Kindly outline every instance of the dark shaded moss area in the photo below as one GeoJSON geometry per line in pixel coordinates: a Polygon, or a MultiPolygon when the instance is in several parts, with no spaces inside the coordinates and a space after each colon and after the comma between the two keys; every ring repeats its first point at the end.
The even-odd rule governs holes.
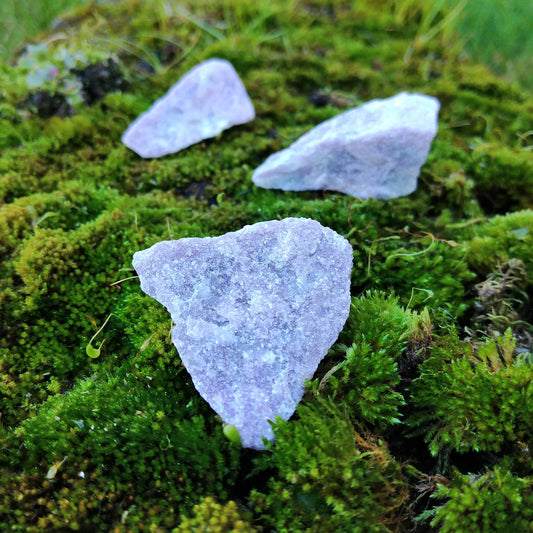
{"type": "Polygon", "coordinates": [[[217,531],[486,531],[531,531],[533,500],[533,375],[531,298],[533,279],[533,98],[469,61],[439,34],[427,41],[419,31],[432,3],[325,1],[140,2],[132,0],[89,7],[63,19],[41,50],[30,49],[0,71],[3,101],[0,105],[0,487],[0,526],[9,531],[191,531],[205,521],[217,531]],[[219,235],[252,223],[289,216],[313,218],[349,238],[354,250],[352,313],[337,343],[320,366],[295,417],[276,426],[277,444],[264,453],[238,449],[223,436],[221,421],[196,392],[169,339],[170,319],[163,308],[141,292],[130,262],[133,253],[163,239],[219,235]],[[250,180],[251,172],[271,153],[285,147],[316,124],[362,102],[405,90],[432,95],[440,100],[439,130],[413,195],[388,201],[354,199],[333,191],[296,193],[257,189],[250,180]],[[143,161],[119,141],[128,124],[196,63],[213,56],[228,59],[236,67],[256,107],[257,119],[164,159],[143,161]],[[88,344],[101,355],[94,359],[87,356],[88,344]]]}

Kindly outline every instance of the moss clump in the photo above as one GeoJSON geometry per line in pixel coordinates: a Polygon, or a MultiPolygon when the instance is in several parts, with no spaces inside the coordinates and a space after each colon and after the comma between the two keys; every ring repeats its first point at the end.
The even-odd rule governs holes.
{"type": "Polygon", "coordinates": [[[528,275],[527,281],[530,285],[533,281],[533,259],[530,251],[533,245],[533,213],[532,209],[528,209],[509,213],[505,215],[492,217],[489,221],[476,227],[473,236],[467,243],[467,258],[470,265],[479,273],[485,275],[495,271],[497,266],[508,262],[513,259],[517,259],[523,262],[528,275]]]}
{"type": "Polygon", "coordinates": [[[400,465],[392,458],[381,440],[375,437],[358,433],[343,410],[330,401],[319,401],[298,407],[299,420],[291,423],[278,420],[275,427],[277,441],[273,447],[271,461],[278,471],[278,476],[270,480],[267,494],[256,492],[252,496],[256,509],[273,529],[285,531],[369,531],[376,532],[397,531],[402,521],[402,506],[408,497],[407,484],[400,465]]]}
{"type": "Polygon", "coordinates": [[[455,472],[450,482],[445,485],[439,485],[434,497],[445,502],[422,518],[432,518],[431,525],[439,527],[439,532],[450,533],[459,531],[467,533],[487,532],[502,533],[509,531],[530,531],[533,518],[533,483],[530,477],[526,478],[516,476],[504,466],[497,467],[481,475],[465,475],[455,472]]]}
{"type": "Polygon", "coordinates": [[[498,212],[508,210],[510,206],[517,208],[526,208],[531,206],[533,201],[532,191],[533,187],[533,164],[530,154],[521,147],[513,148],[490,144],[477,147],[473,152],[472,171],[476,184],[483,202],[489,211],[498,212]]]}
{"type": "Polygon", "coordinates": [[[239,511],[238,505],[233,501],[229,501],[223,505],[219,504],[211,497],[206,497],[198,504],[193,507],[194,516],[190,518],[185,517],[180,524],[174,531],[177,533],[190,533],[202,531],[216,533],[252,533],[261,531],[263,529],[254,527],[249,523],[249,518],[242,515],[239,511]]]}
{"type": "Polygon", "coordinates": [[[432,454],[453,450],[463,453],[468,451],[501,452],[519,441],[532,443],[533,439],[533,411],[529,399],[533,391],[533,374],[530,354],[515,352],[515,342],[509,329],[503,337],[488,340],[475,351],[469,344],[449,336],[432,348],[431,355],[420,365],[420,377],[414,380],[411,388],[412,400],[415,412],[408,423],[423,432],[432,454]]]}
{"type": "MultiPolygon", "coordinates": [[[[132,530],[140,520],[147,526],[171,527],[179,522],[173,509],[174,505],[191,505],[208,492],[224,498],[238,474],[240,450],[229,445],[213,421],[206,421],[186,394],[187,388],[180,378],[185,371],[179,368],[167,368],[164,378],[154,375],[149,385],[130,374],[109,378],[103,374],[77,383],[68,394],[52,396],[42,407],[37,415],[23,423],[19,435],[23,440],[26,469],[23,480],[31,473],[37,476],[31,486],[42,503],[20,522],[16,512],[12,519],[4,519],[5,527],[16,524],[37,531],[44,525],[52,529],[62,524],[78,523],[80,527],[109,532],[109,526],[115,523],[118,531],[132,530]],[[78,505],[63,503],[70,498],[81,499],[84,513],[78,512],[78,505]],[[158,502],[160,512],[154,514],[154,507],[146,499],[158,502]],[[47,473],[32,465],[43,464],[48,465],[47,473]],[[170,388],[167,380],[170,375],[175,386],[170,388]]],[[[6,498],[0,511],[0,515],[13,509],[13,502],[6,498]]],[[[20,497],[23,502],[28,500],[28,493],[20,497]]]]}
{"type": "Polygon", "coordinates": [[[31,215],[28,209],[21,205],[9,204],[0,212],[0,253],[2,256],[6,255],[14,249],[27,229],[30,225],[31,215]]]}
{"type": "Polygon", "coordinates": [[[351,283],[360,291],[370,288],[392,290],[405,302],[421,309],[426,305],[430,305],[434,308],[442,307],[453,309],[454,314],[461,315],[468,307],[467,288],[474,276],[465,262],[466,249],[464,245],[454,241],[456,235],[448,232],[437,223],[433,222],[435,234],[416,230],[420,221],[415,220],[408,203],[403,199],[394,200],[391,206],[395,213],[393,222],[389,217],[389,213],[382,213],[382,203],[372,200],[363,203],[353,202],[348,215],[351,227],[347,234],[354,248],[354,270],[351,283]]]}
{"type": "Polygon", "coordinates": [[[72,258],[79,253],[79,247],[61,230],[37,229],[34,236],[27,241],[15,264],[15,271],[23,282],[26,295],[26,309],[31,310],[37,307],[39,298],[46,294],[48,290],[54,294],[59,292],[62,285],[60,280],[71,272],[80,274],[81,272],[72,258]]]}
{"type": "Polygon", "coordinates": [[[310,384],[310,390],[317,394],[325,394],[332,398],[342,398],[353,420],[366,423],[384,430],[392,424],[399,424],[400,411],[405,402],[404,397],[399,388],[401,377],[397,367],[402,355],[410,344],[414,344],[419,334],[423,329],[423,319],[418,314],[400,306],[397,297],[380,292],[367,292],[359,298],[354,298],[351,305],[350,314],[339,340],[343,343],[335,346],[328,361],[331,367],[319,382],[318,378],[310,384]],[[338,352],[345,356],[338,362],[338,352]]]}
{"type": "Polygon", "coordinates": [[[16,531],[168,531],[181,526],[203,528],[205,520],[264,530],[371,531],[415,530],[414,517],[426,510],[437,528],[460,528],[505,506],[493,480],[499,477],[509,502],[528,497],[533,465],[528,451],[531,446],[532,261],[531,162],[533,99],[465,58],[441,29],[448,14],[430,2],[395,1],[263,0],[123,1],[85,7],[61,19],[61,35],[28,48],[0,69],[0,399],[0,529],[16,531]],[[321,364],[294,419],[276,424],[278,440],[267,452],[238,451],[223,435],[223,425],[196,391],[169,338],[170,319],[164,309],[141,292],[130,263],[132,254],[161,240],[219,235],[252,223],[290,216],[312,218],[345,236],[353,247],[352,310],[340,339],[321,364]],[[355,199],[334,191],[287,192],[257,188],[250,180],[251,172],[270,154],[285,147],[319,123],[367,100],[391,96],[404,90],[429,94],[440,100],[439,129],[413,195],[388,201],[355,199]],[[232,61],[256,106],[256,120],[157,161],[141,159],[119,142],[126,127],[191,67],[212,56],[232,61]],[[429,483],[439,500],[407,489],[407,475],[415,466],[421,479],[439,479],[446,488],[487,487],[472,506],[459,509],[460,493],[446,493],[429,483]],[[94,359],[87,356],[88,343],[101,354],[94,359]],[[466,457],[473,460],[466,479],[466,457]]]}

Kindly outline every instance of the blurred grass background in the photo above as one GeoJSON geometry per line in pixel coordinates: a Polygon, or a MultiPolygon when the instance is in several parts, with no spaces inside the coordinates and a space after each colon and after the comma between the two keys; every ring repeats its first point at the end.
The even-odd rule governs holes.
{"type": "Polygon", "coordinates": [[[91,4],[90,0],[0,0],[0,61],[9,61],[15,52],[23,43],[32,41],[38,33],[47,30],[54,19],[64,12],[76,7],[91,4]]]}
{"type": "MultiPolygon", "coordinates": [[[[533,0],[398,0],[398,4],[419,4],[424,3],[434,7],[446,5],[451,9],[457,6],[461,7],[459,15],[450,22],[447,31],[454,33],[470,56],[475,60],[489,66],[499,74],[533,93],[533,0]]],[[[67,10],[77,6],[91,4],[90,0],[0,0],[0,61],[9,61],[22,43],[33,40],[38,33],[47,29],[55,18],[67,10]]]]}
{"type": "MultiPolygon", "coordinates": [[[[533,0],[468,0],[464,8],[453,24],[455,31],[469,55],[475,60],[489,66],[495,71],[509,80],[517,83],[533,93],[533,0]]],[[[446,0],[449,6],[457,5],[458,0],[446,0]]]]}

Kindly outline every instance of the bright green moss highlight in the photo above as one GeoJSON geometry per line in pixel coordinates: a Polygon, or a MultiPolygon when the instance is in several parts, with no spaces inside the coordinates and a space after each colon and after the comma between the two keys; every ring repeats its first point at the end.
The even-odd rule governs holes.
{"type": "Polygon", "coordinates": [[[531,285],[533,273],[533,258],[531,251],[533,244],[533,210],[527,209],[500,216],[494,217],[484,224],[475,227],[473,238],[467,243],[469,263],[479,272],[485,275],[494,270],[497,266],[505,263],[512,259],[518,259],[523,262],[528,274],[528,281],[531,285]]]}
{"type": "Polygon", "coordinates": [[[193,507],[194,516],[191,518],[186,517],[177,528],[173,530],[173,533],[190,533],[205,530],[215,533],[252,533],[261,531],[261,528],[255,528],[249,522],[239,511],[238,506],[234,501],[230,501],[223,505],[219,504],[211,497],[207,497],[193,507]]]}
{"type": "Polygon", "coordinates": [[[212,527],[248,530],[397,531],[414,529],[414,517],[427,510],[437,529],[499,520],[491,510],[506,504],[493,483],[497,472],[508,502],[526,501],[533,473],[531,411],[532,258],[531,163],[533,104],[531,97],[463,57],[450,38],[448,13],[431,2],[361,2],[316,0],[149,2],[126,0],[83,8],[62,20],[61,35],[0,68],[0,293],[0,530],[32,532],[70,530],[136,532],[212,527]],[[330,353],[320,365],[294,418],[276,424],[277,442],[265,452],[243,451],[224,436],[224,425],[196,391],[170,339],[171,321],[165,309],[141,291],[130,262],[134,252],[162,240],[220,235],[248,224],[290,216],[312,218],[347,237],[354,250],[351,315],[330,353]],[[427,93],[440,99],[439,129],[413,195],[388,201],[355,199],[334,191],[296,193],[259,189],[249,180],[254,168],[317,124],[363,102],[404,91],[427,93]],[[191,67],[212,56],[232,61],[256,106],[256,120],[157,161],[141,159],[119,142],[125,127],[191,67]],[[74,58],[77,67],[115,73],[85,86],[67,65],[74,58]],[[433,484],[421,491],[407,484],[434,476],[459,493],[444,493],[433,484]],[[473,507],[458,509],[461,494],[478,489],[478,482],[488,487],[473,507]],[[39,88],[32,85],[50,64],[59,70],[39,88]],[[464,457],[475,459],[471,478],[464,477],[464,457]],[[99,352],[96,358],[87,356],[87,345],[99,352]]]}

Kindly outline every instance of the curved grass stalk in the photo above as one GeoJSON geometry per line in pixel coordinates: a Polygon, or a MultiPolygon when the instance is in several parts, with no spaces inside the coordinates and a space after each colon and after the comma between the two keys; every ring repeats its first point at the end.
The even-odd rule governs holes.
{"type": "Polygon", "coordinates": [[[468,3],[468,0],[462,0],[440,21],[436,24],[432,25],[438,14],[446,4],[446,0],[439,0],[434,3],[429,11],[423,18],[413,42],[408,47],[403,58],[405,63],[409,62],[414,51],[435,37],[439,33],[450,26],[453,21],[458,17],[468,3]]]}
{"type": "Polygon", "coordinates": [[[186,11],[183,7],[177,6],[172,6],[175,13],[184,18],[218,40],[222,41],[226,39],[226,36],[221,32],[205,22],[186,11]]]}

